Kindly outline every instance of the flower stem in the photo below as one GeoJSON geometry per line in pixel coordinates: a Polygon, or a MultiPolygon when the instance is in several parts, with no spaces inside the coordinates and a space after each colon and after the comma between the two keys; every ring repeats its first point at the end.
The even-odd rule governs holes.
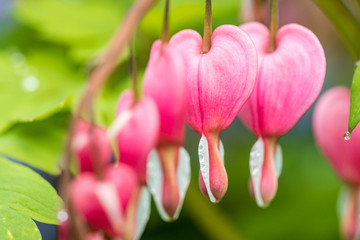
{"type": "Polygon", "coordinates": [[[171,1],[167,0],[166,0],[164,14],[164,19],[162,35],[162,43],[167,43],[169,40],[169,2],[171,1]]]}
{"type": "Polygon", "coordinates": [[[90,76],[89,82],[81,100],[78,108],[76,114],[76,119],[88,104],[91,99],[95,96],[98,90],[107,79],[113,71],[116,65],[117,60],[120,55],[124,49],[129,43],[135,31],[138,24],[143,17],[148,11],[158,0],[137,0],[133,5],[116,33],[108,50],[103,57],[101,62],[96,67],[90,76]]]}
{"type": "Polygon", "coordinates": [[[211,0],[206,0],[205,14],[204,23],[203,43],[203,45],[202,52],[205,53],[209,52],[209,51],[211,47],[211,43],[212,27],[212,7],[211,0]]]}
{"type": "Polygon", "coordinates": [[[136,53],[135,55],[135,44],[130,44],[130,55],[129,59],[131,78],[132,82],[133,98],[133,106],[135,106],[139,99],[138,87],[137,74],[136,53]]]}
{"type": "Polygon", "coordinates": [[[278,0],[270,0],[270,37],[269,52],[272,52],[276,50],[276,36],[278,29],[278,0]]]}

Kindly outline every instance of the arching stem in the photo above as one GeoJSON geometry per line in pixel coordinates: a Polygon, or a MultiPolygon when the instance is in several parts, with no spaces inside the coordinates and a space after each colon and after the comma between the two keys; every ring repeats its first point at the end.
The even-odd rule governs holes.
{"type": "Polygon", "coordinates": [[[162,38],[161,37],[162,43],[167,43],[169,40],[169,10],[170,0],[166,0],[164,14],[164,21],[163,25],[162,38]]]}
{"type": "Polygon", "coordinates": [[[205,53],[209,52],[209,51],[211,47],[211,43],[212,27],[212,7],[211,0],[206,0],[205,14],[204,23],[203,43],[203,45],[202,52],[205,53]]]}
{"type": "Polygon", "coordinates": [[[129,60],[131,77],[133,94],[133,106],[135,106],[139,99],[138,87],[137,72],[136,56],[135,51],[135,44],[130,44],[130,53],[129,60]]]}
{"type": "Polygon", "coordinates": [[[278,0],[270,0],[270,37],[269,52],[272,52],[276,50],[276,36],[278,29],[278,0]]]}

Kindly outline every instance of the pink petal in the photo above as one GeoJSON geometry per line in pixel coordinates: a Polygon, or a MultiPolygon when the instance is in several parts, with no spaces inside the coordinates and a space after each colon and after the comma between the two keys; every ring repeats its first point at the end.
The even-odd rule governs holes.
{"type": "Polygon", "coordinates": [[[248,33],[253,40],[257,48],[260,62],[256,87],[249,100],[241,111],[240,116],[248,127],[258,136],[280,136],[286,134],[297,122],[312,104],[320,93],[324,80],[326,68],[326,63],[323,49],[317,37],[309,30],[297,24],[290,24],[286,25],[279,30],[276,38],[277,44],[277,49],[271,53],[267,53],[269,38],[269,34],[267,29],[262,25],[258,23],[248,23],[241,27],[244,31],[248,33]]]}
{"type": "Polygon", "coordinates": [[[120,162],[125,163],[133,167],[137,173],[141,182],[146,184],[146,166],[148,154],[157,144],[159,135],[159,114],[155,103],[150,97],[143,97],[132,109],[132,93],[126,90],[120,98],[117,110],[117,115],[121,114],[123,111],[130,110],[132,115],[122,130],[117,134],[117,140],[120,156],[120,162]]]}
{"type": "Polygon", "coordinates": [[[162,41],[158,40],[153,44],[148,64],[145,72],[144,81],[144,92],[146,96],[151,96],[156,103],[159,110],[160,118],[160,144],[163,143],[170,144],[168,143],[182,144],[184,138],[185,128],[186,100],[185,64],[182,58],[175,48],[165,42],[161,50],[162,41]]]}
{"type": "Polygon", "coordinates": [[[97,167],[103,167],[110,163],[112,155],[112,151],[110,143],[106,135],[106,130],[100,126],[96,126],[95,125],[91,133],[91,127],[90,123],[84,120],[81,120],[76,123],[74,137],[72,145],[73,150],[77,156],[79,168],[81,172],[94,172],[94,160],[99,166],[97,167]]]}
{"type": "Polygon", "coordinates": [[[194,31],[189,30],[185,30],[178,33],[171,39],[170,44],[174,46],[181,51],[185,59],[187,70],[187,78],[189,101],[187,116],[187,122],[193,129],[199,133],[213,131],[221,131],[227,128],[231,123],[240,109],[251,93],[254,87],[257,69],[257,58],[253,43],[246,34],[234,26],[228,25],[224,25],[217,28],[212,35],[212,47],[208,53],[202,55],[202,40],[199,34],[194,31]]]}
{"type": "MultiPolygon", "coordinates": [[[[188,91],[187,123],[197,132],[201,135],[205,134],[209,144],[209,178],[211,191],[218,202],[224,195],[227,188],[227,177],[223,162],[219,152],[219,134],[230,125],[251,93],[254,87],[257,71],[257,59],[256,50],[248,35],[235,26],[228,25],[224,25],[219,27],[213,32],[211,40],[211,48],[209,52],[205,54],[202,53],[202,38],[197,32],[190,30],[185,30],[178,33],[171,39],[170,44],[178,49],[182,54],[185,60],[186,66],[186,75],[188,91]]],[[[204,188],[202,176],[200,179],[200,185],[204,192],[204,188]]]]}
{"type": "Polygon", "coordinates": [[[191,30],[183,30],[172,37],[169,44],[173,46],[181,53],[184,58],[186,66],[186,78],[187,96],[188,102],[186,117],[186,121],[189,125],[189,126],[200,134],[202,133],[202,118],[200,106],[199,93],[198,75],[199,69],[199,63],[202,56],[201,52],[202,44],[202,39],[200,35],[195,31],[191,30]]]}
{"type": "Polygon", "coordinates": [[[91,228],[98,230],[102,230],[111,237],[122,236],[125,225],[125,216],[129,202],[133,195],[138,183],[136,174],[132,168],[124,164],[120,164],[107,168],[105,172],[105,178],[101,181],[96,179],[94,174],[88,173],[82,173],[70,184],[70,197],[75,210],[79,214],[84,218],[91,228]]]}
{"type": "Polygon", "coordinates": [[[335,87],[323,94],[316,105],[314,112],[313,123],[314,135],[318,145],[342,180],[350,184],[360,185],[360,133],[359,126],[355,128],[351,135],[351,139],[347,141],[344,140],[344,134],[347,130],[348,118],[350,107],[350,90],[344,87],[335,87]]]}

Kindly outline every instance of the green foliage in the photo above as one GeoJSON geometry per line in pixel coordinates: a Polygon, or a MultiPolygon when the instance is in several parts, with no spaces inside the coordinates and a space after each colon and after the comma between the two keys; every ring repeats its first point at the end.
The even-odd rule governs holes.
{"type": "Polygon", "coordinates": [[[31,219],[50,224],[57,224],[57,220],[56,215],[61,205],[61,201],[56,192],[49,183],[36,173],[30,169],[0,157],[0,218],[2,222],[0,225],[0,239],[41,239],[40,235],[36,226],[31,219]]]}
{"type": "Polygon", "coordinates": [[[0,206],[0,219],[2,219],[0,226],[0,238],[4,240],[23,239],[34,240],[38,240],[42,239],[39,231],[36,225],[33,220],[26,216],[6,206],[0,206]]]}
{"type": "Polygon", "coordinates": [[[32,122],[30,123],[17,123],[0,136],[0,153],[7,155],[36,167],[51,174],[59,174],[58,160],[62,158],[63,145],[67,128],[67,124],[70,116],[69,112],[60,112],[46,119],[32,122]]]}
{"type": "Polygon", "coordinates": [[[43,119],[60,110],[69,106],[69,101],[74,94],[78,93],[82,85],[81,76],[71,69],[60,54],[49,49],[34,50],[25,55],[16,50],[12,50],[0,52],[0,88],[2,93],[0,95],[0,111],[2,114],[0,120],[0,133],[16,122],[30,122],[36,120],[43,119]]]}
{"type": "Polygon", "coordinates": [[[333,24],[342,38],[349,50],[357,61],[360,57],[360,24],[357,20],[345,5],[342,1],[336,0],[313,0],[320,8],[326,15],[333,24]]]}
{"type": "Polygon", "coordinates": [[[360,120],[360,63],[356,68],[351,88],[351,98],[350,111],[349,120],[348,124],[350,132],[354,130],[360,120]]]}
{"type": "Polygon", "coordinates": [[[101,1],[91,0],[64,0],[60,1],[50,0],[29,0],[25,1],[17,1],[15,15],[18,19],[35,28],[48,40],[54,42],[68,46],[70,54],[74,59],[82,62],[94,57],[105,48],[117,28],[119,23],[123,17],[125,12],[131,1],[127,0],[116,1],[108,0],[101,1]]]}

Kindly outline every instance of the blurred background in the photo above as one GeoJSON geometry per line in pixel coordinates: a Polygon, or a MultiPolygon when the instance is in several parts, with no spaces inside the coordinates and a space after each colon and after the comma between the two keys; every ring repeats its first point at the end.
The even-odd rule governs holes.
{"type": "MultiPolygon", "coordinates": [[[[56,177],[59,173],[58,162],[61,157],[69,118],[80,97],[89,72],[109,43],[111,38],[133,1],[125,0],[0,0],[0,153],[18,160],[56,177]]],[[[185,147],[192,157],[192,179],[180,218],[174,223],[163,223],[153,205],[151,217],[142,239],[247,239],[251,240],[312,239],[339,239],[337,207],[337,201],[341,183],[318,150],[313,140],[311,123],[312,109],[307,112],[294,129],[280,140],[284,161],[277,196],[266,210],[258,208],[248,193],[249,165],[249,152],[256,139],[237,119],[222,135],[225,151],[225,159],[229,180],[229,189],[221,203],[215,205],[202,196],[198,187],[198,171],[197,148],[200,137],[188,128],[185,147]]],[[[331,24],[325,16],[311,0],[280,0],[280,25],[294,22],[306,26],[317,35],[324,47],[327,60],[327,74],[323,91],[335,85],[350,86],[354,68],[354,61],[331,24]]],[[[117,99],[123,90],[130,86],[129,77],[128,51],[119,60],[119,65],[106,86],[101,90],[95,102],[97,123],[108,126],[114,118],[117,99]]],[[[151,44],[159,37],[162,28],[164,1],[160,1],[144,18],[134,38],[140,79],[148,60],[151,44]]],[[[204,10],[204,0],[171,0],[170,27],[172,34],[186,28],[193,28],[202,34],[204,10]]],[[[225,24],[241,25],[241,0],[213,0],[213,28],[225,24]]],[[[346,4],[356,12],[360,11],[354,0],[346,0],[346,4]]],[[[42,239],[54,239],[54,232],[49,231],[42,239]]]]}

